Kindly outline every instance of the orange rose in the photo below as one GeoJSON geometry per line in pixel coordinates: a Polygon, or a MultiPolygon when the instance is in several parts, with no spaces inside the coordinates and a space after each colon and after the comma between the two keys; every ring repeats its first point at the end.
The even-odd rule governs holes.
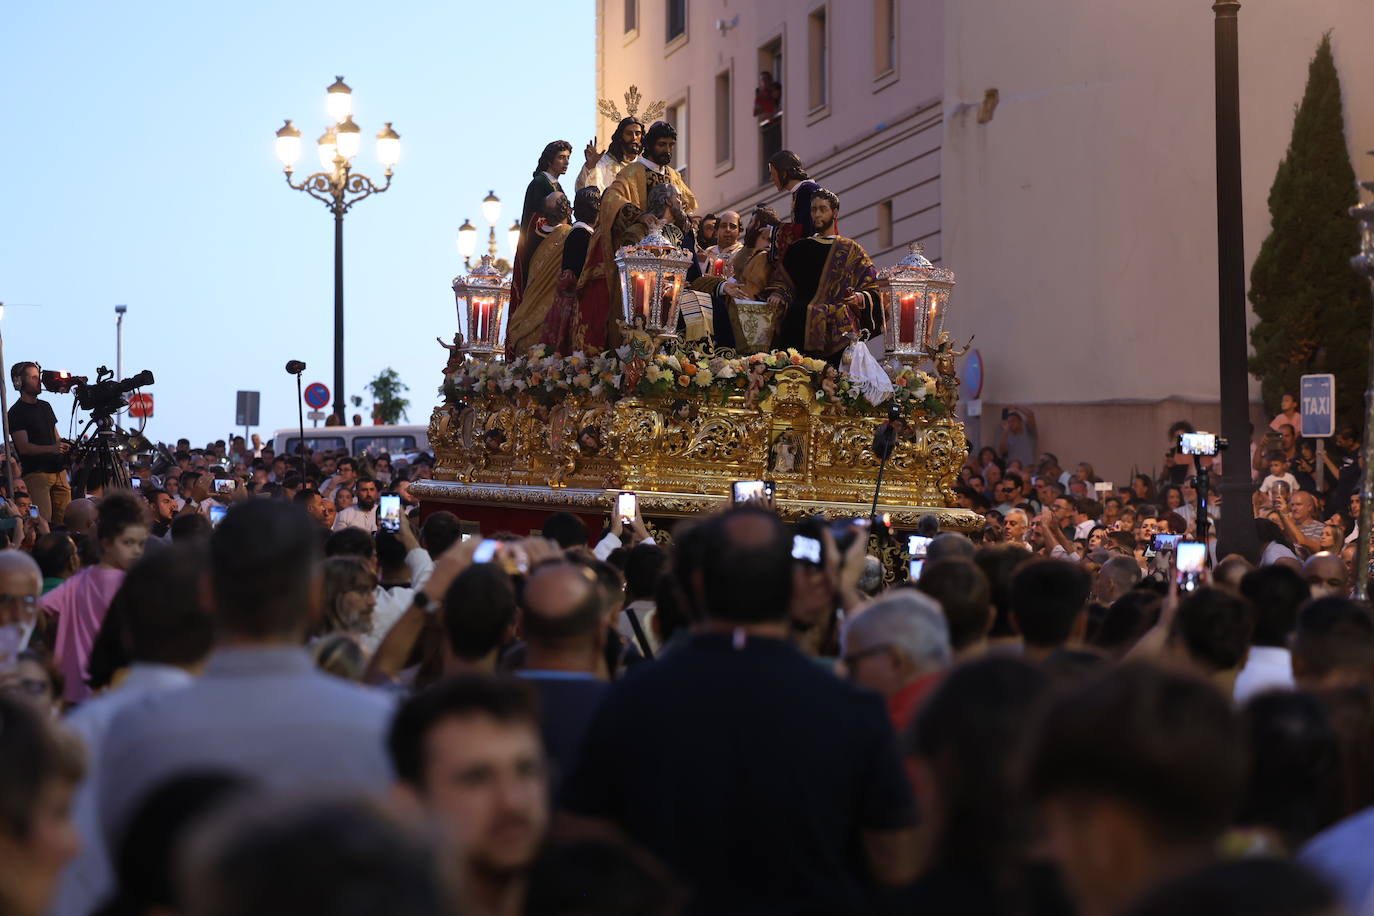
{"type": "Polygon", "coordinates": [[[799,355],[793,354],[790,359],[792,365],[801,365],[803,358],[799,355]]]}
{"type": "Polygon", "coordinates": [[[532,373],[530,377],[530,383],[533,387],[541,384],[543,380],[541,375],[538,373],[532,373]]]}
{"type": "Polygon", "coordinates": [[[688,375],[684,374],[678,376],[677,381],[678,385],[683,387],[687,387],[690,383],[690,379],[688,375]]]}
{"type": "Polygon", "coordinates": [[[684,364],[684,371],[687,376],[695,376],[699,370],[695,364],[689,362],[684,364]]]}

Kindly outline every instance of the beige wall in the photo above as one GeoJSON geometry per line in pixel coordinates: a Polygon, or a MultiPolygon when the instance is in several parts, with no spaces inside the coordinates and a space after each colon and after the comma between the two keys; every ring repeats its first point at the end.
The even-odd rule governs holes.
{"type": "MultiPolygon", "coordinates": [[[[946,8],[946,107],[943,178],[945,263],[959,275],[952,326],[976,334],[986,367],[985,400],[1038,404],[1125,400],[1209,402],[1218,398],[1212,13],[1209,4],[1186,0],[1141,3],[1038,0],[1034,3],[958,0],[946,8]],[[974,108],[990,86],[1000,90],[1000,103],[991,122],[977,125],[974,108]]],[[[1374,146],[1374,59],[1362,47],[1374,30],[1374,4],[1352,0],[1247,0],[1240,14],[1246,252],[1249,265],[1268,231],[1267,192],[1287,144],[1308,64],[1323,31],[1330,29],[1345,96],[1348,136],[1358,174],[1374,175],[1363,151],[1374,146]]]]}
{"type": "MultiPolygon", "coordinates": [[[[598,0],[598,96],[611,99],[623,110],[623,93],[635,83],[648,100],[688,101],[687,178],[703,210],[750,209],[761,200],[777,205],[781,195],[761,181],[759,130],[752,113],[761,46],[780,38],[783,52],[783,147],[799,153],[813,176],[842,197],[841,232],[859,240],[881,264],[896,262],[906,243],[920,237],[935,258],[940,254],[940,155],[943,85],[943,4],[938,0],[897,0],[896,70],[880,77],[875,72],[874,39],[877,0],[757,0],[688,0],[687,39],[666,44],[666,0],[638,0],[638,30],[626,36],[623,28],[625,0],[598,0]],[[822,7],[826,11],[828,105],[809,111],[810,47],[808,17],[822,7]],[[728,71],[732,78],[732,156],[724,165],[716,162],[715,76],[728,71]],[[893,201],[893,245],[878,245],[878,204],[893,201]],[[739,21],[722,33],[714,23],[739,21]]],[[[599,118],[601,143],[614,125],[599,118]]]]}

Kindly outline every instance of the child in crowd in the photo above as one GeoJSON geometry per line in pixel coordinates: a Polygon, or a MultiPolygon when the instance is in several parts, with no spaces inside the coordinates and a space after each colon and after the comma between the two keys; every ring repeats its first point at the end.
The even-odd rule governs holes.
{"type": "Polygon", "coordinates": [[[1289,463],[1284,453],[1275,451],[1270,453],[1266,459],[1271,473],[1261,482],[1260,490],[1271,502],[1274,496],[1274,487],[1281,482],[1288,485],[1290,495],[1299,489],[1297,480],[1289,471],[1289,463]]]}
{"type": "Polygon", "coordinates": [[[96,533],[100,548],[100,562],[83,570],[40,598],[42,609],[56,619],[57,631],[54,659],[65,680],[64,698],[67,703],[78,703],[88,698],[91,692],[86,683],[88,659],[113,596],[123,582],[126,573],[140,558],[149,534],[148,522],[144,503],[129,493],[112,493],[103,498],[98,507],[96,533]]]}

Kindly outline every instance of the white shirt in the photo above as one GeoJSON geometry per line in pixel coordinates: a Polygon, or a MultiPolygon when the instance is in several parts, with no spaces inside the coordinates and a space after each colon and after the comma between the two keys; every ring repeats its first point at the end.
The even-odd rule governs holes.
{"type": "Polygon", "coordinates": [[[575,182],[575,188],[579,190],[588,186],[595,186],[604,192],[616,178],[621,170],[628,164],[619,160],[608,151],[593,165],[584,165],[575,182]]]}
{"type": "Polygon", "coordinates": [[[656,174],[664,174],[664,167],[652,162],[641,155],[635,161],[639,163],[652,172],[656,174]]]}
{"type": "Polygon", "coordinates": [[[151,695],[189,686],[194,677],[183,669],[159,664],[135,663],[117,689],[98,696],[83,704],[65,719],[65,724],[82,739],[88,754],[88,778],[79,786],[74,800],[73,817],[75,825],[83,841],[80,853],[63,871],[51,916],[88,916],[116,888],[113,868],[100,826],[100,807],[96,780],[89,775],[98,772],[102,744],[114,718],[125,709],[151,695]]]}
{"type": "Polygon", "coordinates": [[[377,513],[375,505],[372,509],[366,510],[359,509],[355,504],[339,511],[334,524],[332,530],[337,531],[347,527],[356,527],[371,533],[377,532],[377,513]]]}
{"type": "Polygon", "coordinates": [[[1274,564],[1278,560],[1284,558],[1290,558],[1298,562],[1298,556],[1290,549],[1277,542],[1270,542],[1265,547],[1262,553],[1259,566],[1265,566],[1274,564]]]}
{"type": "Polygon", "coordinates": [[[630,603],[620,612],[617,622],[617,630],[619,634],[642,651],[642,647],[639,642],[630,619],[629,612],[633,610],[653,654],[658,655],[660,643],[651,625],[651,621],[656,614],[656,603],[651,600],[640,599],[630,603]]]}
{"type": "Polygon", "coordinates": [[[426,584],[433,570],[433,562],[427,551],[422,548],[413,548],[407,553],[406,563],[411,573],[411,586],[397,586],[385,587],[378,585],[375,590],[376,604],[373,614],[373,627],[371,632],[360,636],[359,641],[369,653],[373,653],[390,630],[413,602],[414,593],[426,584]]]}
{"type": "MultiPolygon", "coordinates": [[[[593,552],[597,559],[604,562],[610,555],[616,549],[624,546],[620,538],[608,532],[603,539],[594,547],[593,552]]],[[[652,537],[648,537],[639,543],[648,544],[656,544],[652,537]]]]}
{"type": "Polygon", "coordinates": [[[1243,704],[1257,694],[1270,689],[1280,689],[1291,690],[1295,688],[1290,651],[1286,648],[1256,645],[1251,647],[1245,666],[1237,676],[1234,688],[1234,699],[1237,705],[1243,704]]]}
{"type": "Polygon", "coordinates": [[[1260,492],[1269,495],[1276,483],[1283,482],[1288,484],[1290,488],[1290,493],[1297,492],[1299,488],[1298,483],[1295,478],[1291,473],[1286,473],[1280,476],[1270,474],[1265,477],[1260,487],[1260,492]]]}

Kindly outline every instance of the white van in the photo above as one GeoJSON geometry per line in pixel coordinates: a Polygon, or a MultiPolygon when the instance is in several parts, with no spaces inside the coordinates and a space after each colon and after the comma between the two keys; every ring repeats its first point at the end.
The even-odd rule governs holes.
{"type": "MultiPolygon", "coordinates": [[[[363,426],[343,426],[309,427],[305,428],[305,443],[307,448],[315,452],[348,449],[348,454],[356,456],[365,454],[375,457],[384,453],[394,457],[411,457],[418,453],[429,452],[428,427],[420,425],[367,425],[363,426]]],[[[298,427],[276,430],[271,442],[277,456],[295,455],[301,435],[298,427]]]]}

